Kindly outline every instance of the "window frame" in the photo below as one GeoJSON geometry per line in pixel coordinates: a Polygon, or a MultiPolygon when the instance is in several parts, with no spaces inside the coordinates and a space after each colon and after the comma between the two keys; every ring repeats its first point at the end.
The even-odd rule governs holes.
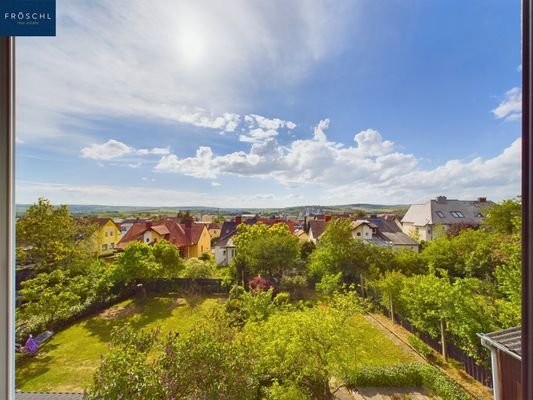
{"type": "MultiPolygon", "coordinates": [[[[14,296],[15,280],[14,267],[15,217],[14,178],[15,166],[14,162],[15,152],[15,101],[15,37],[0,37],[0,327],[0,398],[15,400],[15,353],[14,349],[15,307],[14,296]]],[[[533,360],[533,271],[530,271],[533,259],[533,225],[533,203],[529,200],[533,199],[533,175],[530,170],[533,150],[531,111],[531,48],[532,0],[522,0],[522,206],[523,223],[522,228],[522,394],[524,399],[533,399],[533,360]]]]}

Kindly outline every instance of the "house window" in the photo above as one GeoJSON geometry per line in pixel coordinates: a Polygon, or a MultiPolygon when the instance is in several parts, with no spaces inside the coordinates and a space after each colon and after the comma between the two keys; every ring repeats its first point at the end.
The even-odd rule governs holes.
{"type": "Polygon", "coordinates": [[[103,244],[102,247],[101,245],[102,251],[106,251],[108,247],[107,244],[103,244]]]}
{"type": "Polygon", "coordinates": [[[445,216],[443,212],[441,211],[436,211],[437,216],[441,218],[445,218],[445,216]]]}
{"type": "Polygon", "coordinates": [[[105,232],[104,233],[105,237],[109,236],[108,235],[107,231],[105,232]]]}
{"type": "Polygon", "coordinates": [[[365,232],[365,236],[369,236],[369,233],[367,232],[365,232]]]}
{"type": "Polygon", "coordinates": [[[112,243],[114,242],[110,243],[109,247],[110,249],[114,249],[114,243],[112,243]]]}
{"type": "Polygon", "coordinates": [[[356,233],[357,236],[361,236],[361,233],[359,232],[356,233]]]}
{"type": "Polygon", "coordinates": [[[464,218],[464,216],[462,212],[460,211],[450,211],[451,215],[455,218],[464,218]]]}
{"type": "Polygon", "coordinates": [[[149,243],[150,242],[150,238],[148,236],[145,241],[147,242],[145,243],[149,243]]]}

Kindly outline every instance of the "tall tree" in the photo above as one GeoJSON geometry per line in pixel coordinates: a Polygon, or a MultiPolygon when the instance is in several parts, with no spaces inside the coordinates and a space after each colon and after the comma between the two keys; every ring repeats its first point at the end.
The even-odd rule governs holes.
{"type": "Polygon", "coordinates": [[[77,223],[75,219],[70,215],[68,207],[64,205],[56,207],[44,198],[39,198],[36,204],[32,205],[16,223],[16,236],[17,246],[25,255],[28,261],[36,264],[37,270],[49,272],[56,268],[73,268],[90,255],[79,245],[82,240],[89,237],[94,231],[95,227],[90,225],[77,223]]]}
{"type": "Polygon", "coordinates": [[[292,269],[298,265],[299,247],[299,242],[297,237],[291,233],[287,225],[282,223],[275,224],[270,227],[262,223],[251,225],[243,224],[239,225],[237,234],[234,236],[233,241],[236,247],[237,257],[246,264],[249,273],[256,274],[263,274],[268,276],[281,277],[283,273],[292,269]]]}

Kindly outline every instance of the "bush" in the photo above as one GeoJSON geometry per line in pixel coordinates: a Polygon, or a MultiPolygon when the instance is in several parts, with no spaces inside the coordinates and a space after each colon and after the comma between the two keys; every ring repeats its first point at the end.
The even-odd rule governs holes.
{"type": "Polygon", "coordinates": [[[256,291],[267,291],[272,288],[274,287],[274,285],[272,281],[259,275],[259,276],[256,277],[249,281],[249,286],[251,290],[256,291]]]}
{"type": "Polygon", "coordinates": [[[419,353],[424,357],[427,359],[433,356],[433,352],[430,346],[429,346],[416,336],[414,335],[409,335],[408,340],[409,344],[419,353]]]}
{"type": "Polygon", "coordinates": [[[336,291],[340,290],[342,281],[342,273],[339,272],[338,274],[334,275],[329,274],[325,274],[320,281],[316,285],[316,290],[320,293],[326,295],[331,295],[336,291]]]}
{"type": "Polygon", "coordinates": [[[274,299],[274,304],[277,306],[283,306],[289,303],[291,299],[291,297],[289,293],[285,292],[281,292],[277,294],[274,299]]]}
{"type": "Polygon", "coordinates": [[[472,400],[471,396],[466,392],[455,382],[449,378],[436,368],[429,365],[423,364],[410,363],[384,367],[364,367],[358,370],[355,377],[349,377],[345,378],[348,385],[365,387],[366,386],[402,387],[423,386],[431,390],[444,400],[472,400]]]}
{"type": "Polygon", "coordinates": [[[280,289],[284,291],[289,292],[291,296],[294,300],[301,300],[305,298],[305,292],[308,286],[307,277],[300,275],[293,276],[283,276],[280,283],[280,289]]]}

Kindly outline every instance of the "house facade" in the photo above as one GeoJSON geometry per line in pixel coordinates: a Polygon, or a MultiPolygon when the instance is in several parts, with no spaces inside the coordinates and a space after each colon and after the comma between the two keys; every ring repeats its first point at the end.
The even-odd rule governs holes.
{"type": "Polygon", "coordinates": [[[88,247],[89,251],[100,256],[104,256],[113,254],[118,243],[120,241],[121,235],[120,227],[110,218],[96,218],[87,222],[96,226],[96,230],[92,234],[85,242],[88,247]]]}
{"type": "Polygon", "coordinates": [[[205,224],[197,224],[190,222],[181,224],[171,219],[155,222],[135,223],[120,241],[117,246],[121,250],[125,249],[131,242],[141,242],[149,244],[153,244],[158,241],[165,240],[178,247],[181,257],[186,258],[197,257],[205,253],[211,252],[211,237],[205,224]]]}
{"type": "Polygon", "coordinates": [[[402,231],[409,236],[420,241],[426,241],[433,240],[437,238],[453,225],[458,224],[462,224],[479,225],[483,222],[485,209],[494,204],[493,202],[481,197],[476,200],[463,200],[449,199],[445,196],[439,196],[435,199],[430,200],[424,204],[414,204],[410,206],[407,212],[401,221],[402,227],[402,231]]]}

